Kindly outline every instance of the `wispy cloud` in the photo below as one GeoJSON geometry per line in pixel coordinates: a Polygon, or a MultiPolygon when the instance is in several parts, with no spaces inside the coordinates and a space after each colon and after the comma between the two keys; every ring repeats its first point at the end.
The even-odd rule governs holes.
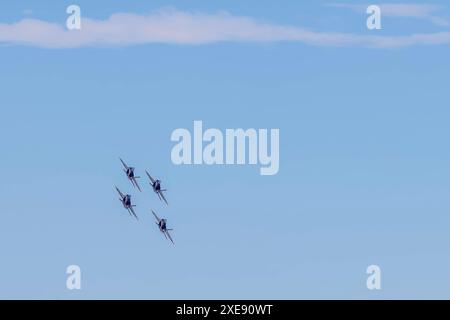
{"type": "Polygon", "coordinates": [[[243,16],[236,16],[226,12],[211,14],[195,12],[186,12],[173,9],[154,11],[148,15],[143,15],[124,13],[113,14],[107,20],[98,20],[86,18],[82,18],[82,29],[70,31],[63,25],[36,19],[24,19],[18,22],[10,24],[0,24],[0,43],[19,44],[51,48],[65,48],[106,45],[115,46],[123,46],[155,43],[178,44],[203,44],[219,42],[299,42],[312,45],[345,46],[362,46],[388,48],[421,45],[450,44],[450,32],[443,32],[394,36],[361,35],[350,33],[328,32],[319,32],[296,26],[282,25],[258,21],[252,18],[243,16]]]}
{"type": "MultiPolygon", "coordinates": [[[[383,16],[390,17],[395,17],[412,18],[426,20],[438,26],[445,27],[450,26],[450,22],[446,19],[437,15],[437,13],[442,9],[439,5],[425,4],[394,3],[381,3],[383,4],[378,4],[381,10],[383,16]]],[[[337,3],[328,4],[325,6],[351,9],[361,13],[365,12],[369,4],[359,4],[337,3]]]]}
{"type": "Polygon", "coordinates": [[[24,15],[27,15],[28,16],[33,14],[33,11],[30,9],[26,9],[22,11],[23,16],[24,15]]]}

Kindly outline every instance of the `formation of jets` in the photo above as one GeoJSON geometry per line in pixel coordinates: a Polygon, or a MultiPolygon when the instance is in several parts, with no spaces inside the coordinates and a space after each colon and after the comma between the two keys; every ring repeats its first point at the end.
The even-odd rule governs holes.
{"type": "MultiPolygon", "coordinates": [[[[120,197],[119,199],[125,209],[129,212],[130,216],[134,216],[138,221],[139,219],[134,210],[135,205],[132,204],[131,199],[131,195],[122,193],[116,185],[116,189],[120,197]]],[[[149,183],[153,190],[157,195],[160,200],[165,202],[166,206],[168,203],[163,192],[167,191],[166,189],[162,189],[161,180],[155,179],[146,171],[145,171],[150,181],[149,183]]],[[[123,166],[123,170],[125,173],[128,179],[136,189],[137,188],[141,193],[142,191],[137,181],[140,177],[135,175],[135,167],[130,167],[120,158],[119,158],[123,166]]],[[[155,212],[156,211],[151,210],[155,218],[159,229],[166,239],[170,240],[174,245],[174,242],[169,232],[174,229],[167,229],[167,219],[160,219],[155,212]]]]}

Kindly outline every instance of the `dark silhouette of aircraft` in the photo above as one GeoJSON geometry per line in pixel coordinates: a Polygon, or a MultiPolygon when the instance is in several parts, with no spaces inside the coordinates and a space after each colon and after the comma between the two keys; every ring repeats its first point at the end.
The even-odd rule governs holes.
{"type": "Polygon", "coordinates": [[[160,200],[163,200],[168,206],[168,203],[163,193],[163,192],[168,190],[164,189],[161,189],[161,180],[156,179],[156,180],[146,171],[145,171],[147,175],[151,182],[150,183],[151,187],[152,185],[153,190],[158,196],[160,200]]]}
{"type": "Polygon", "coordinates": [[[174,245],[174,242],[171,237],[169,233],[169,231],[171,231],[174,229],[168,229],[167,226],[167,220],[165,219],[160,219],[157,215],[153,210],[151,210],[153,214],[157,221],[156,224],[158,225],[159,229],[164,235],[166,239],[169,239],[174,245]]]}
{"type": "Polygon", "coordinates": [[[126,208],[128,210],[129,214],[134,216],[137,220],[139,220],[133,208],[136,205],[132,205],[131,200],[131,196],[127,194],[125,195],[116,187],[115,187],[120,196],[120,199],[119,199],[122,203],[125,209],[126,208]]]}
{"type": "Polygon", "coordinates": [[[134,187],[136,187],[140,192],[141,190],[136,179],[140,178],[139,176],[135,176],[134,172],[135,168],[133,167],[128,167],[125,163],[121,158],[119,158],[122,163],[124,167],[123,171],[126,173],[128,179],[130,180],[134,187]]]}

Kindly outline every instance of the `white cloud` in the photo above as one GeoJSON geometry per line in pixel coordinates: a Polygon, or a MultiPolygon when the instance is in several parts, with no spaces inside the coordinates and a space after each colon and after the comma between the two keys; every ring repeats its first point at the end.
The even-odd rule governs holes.
{"type": "Polygon", "coordinates": [[[18,22],[10,24],[0,24],[0,43],[15,44],[22,44],[40,47],[55,48],[65,48],[106,45],[121,46],[156,43],[177,44],[203,44],[219,42],[279,42],[283,41],[298,42],[312,45],[353,46],[363,46],[389,48],[416,45],[450,44],[450,32],[441,32],[425,34],[414,34],[402,36],[379,36],[332,32],[318,32],[299,27],[273,24],[259,21],[249,17],[235,16],[225,12],[221,12],[214,14],[196,13],[165,9],[145,15],[122,13],[114,14],[105,20],[82,18],[82,29],[69,31],[62,25],[35,19],[24,19],[18,22]]]}
{"type": "MultiPolygon", "coordinates": [[[[390,17],[396,17],[413,18],[427,20],[434,24],[438,26],[450,26],[450,22],[446,19],[435,15],[438,11],[442,10],[440,6],[429,4],[419,4],[397,3],[383,3],[378,5],[381,10],[383,16],[390,17]]],[[[362,13],[366,13],[365,12],[369,4],[359,4],[337,3],[332,4],[327,4],[327,6],[334,7],[351,9],[358,12],[362,13]]]]}

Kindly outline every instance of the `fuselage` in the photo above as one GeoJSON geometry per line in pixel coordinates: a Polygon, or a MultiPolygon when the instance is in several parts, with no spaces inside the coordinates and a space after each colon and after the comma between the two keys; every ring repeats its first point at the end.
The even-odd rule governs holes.
{"type": "Polygon", "coordinates": [[[156,180],[154,184],[153,183],[153,188],[155,192],[159,192],[161,189],[161,185],[159,180],[156,180]]]}
{"type": "Polygon", "coordinates": [[[131,196],[129,195],[127,195],[123,198],[122,202],[125,208],[127,208],[131,207],[131,196]]]}
{"type": "Polygon", "coordinates": [[[134,169],[132,168],[128,168],[126,171],[127,176],[131,179],[134,178],[134,169]]]}
{"type": "Polygon", "coordinates": [[[162,232],[166,231],[166,223],[165,219],[161,219],[158,224],[160,229],[162,232]]]}

